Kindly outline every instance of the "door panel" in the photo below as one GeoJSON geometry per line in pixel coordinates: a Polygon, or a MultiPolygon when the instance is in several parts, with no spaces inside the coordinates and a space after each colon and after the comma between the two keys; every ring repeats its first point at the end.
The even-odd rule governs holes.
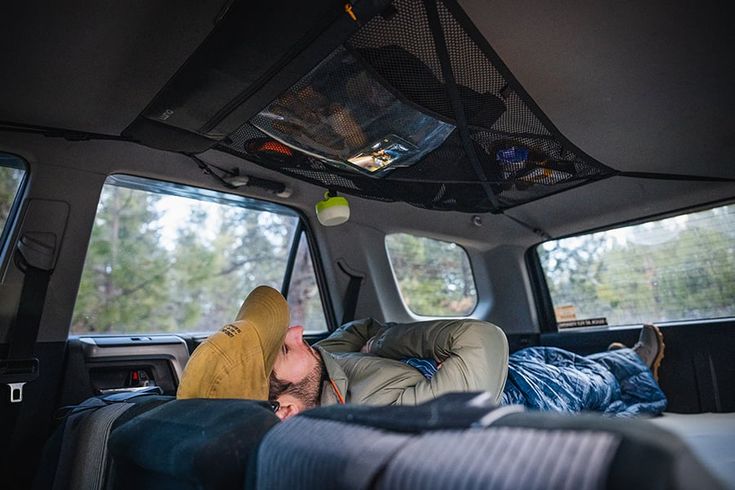
{"type": "MultiPolygon", "coordinates": [[[[3,440],[0,444],[0,469],[2,473],[1,488],[29,488],[45,442],[50,434],[53,427],[54,412],[57,406],[62,369],[64,362],[65,342],[37,342],[34,348],[34,355],[39,361],[39,375],[37,379],[26,384],[23,389],[23,402],[10,404],[9,400],[10,392],[5,384],[0,389],[0,416],[1,432],[3,440]]],[[[7,351],[7,345],[1,345],[0,350],[0,358],[4,358],[7,351]]]]}
{"type": "Polygon", "coordinates": [[[132,336],[88,337],[70,338],[62,399],[67,406],[79,403],[90,396],[154,385],[159,386],[166,395],[174,395],[184,367],[189,357],[189,350],[186,342],[178,336],[132,336]]]}

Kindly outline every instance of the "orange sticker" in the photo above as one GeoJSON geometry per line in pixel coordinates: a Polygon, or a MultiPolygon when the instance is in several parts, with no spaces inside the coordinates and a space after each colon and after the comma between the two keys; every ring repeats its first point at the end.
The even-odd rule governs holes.
{"type": "Polygon", "coordinates": [[[557,322],[561,322],[570,321],[576,320],[576,309],[574,305],[563,305],[561,306],[555,307],[555,315],[557,322]]]}

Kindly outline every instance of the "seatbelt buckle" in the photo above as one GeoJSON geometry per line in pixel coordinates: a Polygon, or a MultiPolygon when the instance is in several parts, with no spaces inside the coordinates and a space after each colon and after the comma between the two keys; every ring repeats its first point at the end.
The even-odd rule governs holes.
{"type": "Polygon", "coordinates": [[[0,384],[7,384],[10,389],[10,403],[20,403],[23,399],[23,389],[25,384],[35,380],[39,375],[39,362],[37,358],[32,358],[28,359],[14,359],[0,360],[0,384]]]}

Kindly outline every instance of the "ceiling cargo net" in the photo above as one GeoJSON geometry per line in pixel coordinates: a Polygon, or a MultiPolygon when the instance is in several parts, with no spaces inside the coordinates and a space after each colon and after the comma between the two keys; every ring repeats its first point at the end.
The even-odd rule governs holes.
{"type": "Polygon", "coordinates": [[[613,170],[586,156],[563,137],[543,115],[454,3],[399,1],[361,27],[343,46],[337,49],[299,81],[228,137],[223,146],[261,165],[338,192],[385,201],[403,201],[422,208],[471,212],[496,212],[613,174],[613,170]]]}
{"type": "Polygon", "coordinates": [[[412,165],[442,144],[455,128],[453,124],[443,121],[408,103],[404,103],[367,70],[366,66],[343,48],[339,48],[300,81],[253,118],[250,122],[266,135],[304,153],[341,168],[361,171],[371,175],[381,175],[396,168],[412,165]]]}

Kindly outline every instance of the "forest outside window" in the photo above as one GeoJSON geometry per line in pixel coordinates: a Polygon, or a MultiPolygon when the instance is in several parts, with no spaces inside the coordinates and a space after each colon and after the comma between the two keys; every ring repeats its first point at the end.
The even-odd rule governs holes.
{"type": "Polygon", "coordinates": [[[688,214],[627,227],[542,243],[537,249],[555,311],[559,328],[593,325],[620,325],[735,317],[735,206],[731,204],[688,214]]]}
{"type": "Polygon", "coordinates": [[[403,233],[387,235],[385,240],[389,258],[403,301],[412,313],[420,316],[447,317],[467,316],[473,311],[477,303],[477,296],[473,274],[466,251],[455,243],[447,242],[403,233]]]}
{"type": "Polygon", "coordinates": [[[303,325],[305,334],[318,334],[323,333],[328,329],[319,289],[317,283],[307,238],[305,231],[301,231],[299,235],[298,244],[295,250],[295,258],[292,273],[289,279],[287,300],[289,305],[291,325],[303,325]]]}
{"type": "Polygon", "coordinates": [[[239,196],[129,176],[112,176],[107,179],[102,191],[83,271],[72,322],[72,334],[189,332],[208,333],[233,320],[245,296],[256,286],[264,284],[281,290],[286,277],[298,276],[303,287],[292,287],[289,293],[289,302],[301,303],[299,296],[309,296],[313,321],[306,327],[312,331],[326,331],[323,311],[316,313],[313,298],[321,305],[316,283],[312,264],[289,261],[303,234],[299,216],[288,208],[239,196]],[[295,274],[287,270],[295,265],[299,269],[295,274]]]}
{"type": "Polygon", "coordinates": [[[15,155],[0,153],[0,250],[4,244],[12,217],[13,212],[16,207],[17,198],[26,174],[26,167],[25,162],[15,155]]]}

